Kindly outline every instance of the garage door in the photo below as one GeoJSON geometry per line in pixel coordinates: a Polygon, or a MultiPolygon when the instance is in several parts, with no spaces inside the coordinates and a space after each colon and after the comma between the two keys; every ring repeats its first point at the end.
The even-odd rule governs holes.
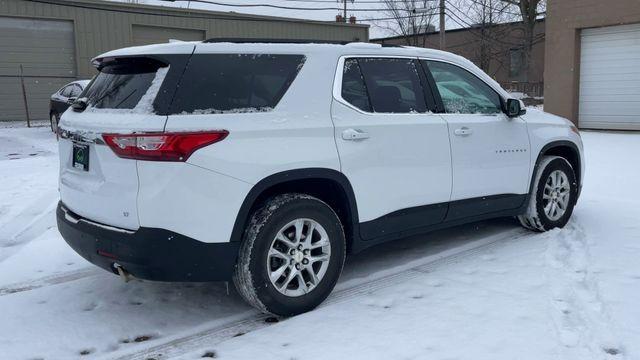
{"type": "Polygon", "coordinates": [[[134,45],[143,45],[161,43],[165,43],[170,39],[189,41],[200,41],[205,39],[205,31],[201,30],[159,27],[142,25],[133,25],[132,30],[133,31],[132,38],[134,45]]]}
{"type": "Polygon", "coordinates": [[[579,124],[581,128],[606,129],[640,130],[640,24],[636,24],[583,30],[581,37],[580,92],[579,109],[579,124]]]}
{"type": "Polygon", "coordinates": [[[73,22],[67,21],[0,17],[0,75],[0,120],[24,120],[26,116],[19,75],[22,64],[29,112],[32,119],[48,119],[49,96],[65,84],[76,79],[75,50],[73,28],[73,22]]]}

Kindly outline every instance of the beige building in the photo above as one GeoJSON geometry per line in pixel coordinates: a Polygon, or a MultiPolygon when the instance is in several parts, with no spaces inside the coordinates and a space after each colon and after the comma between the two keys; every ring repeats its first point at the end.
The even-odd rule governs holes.
{"type": "Polygon", "coordinates": [[[545,72],[545,110],[570,119],[581,128],[604,129],[640,130],[640,0],[549,0],[547,4],[545,72]]]}
{"type": "Polygon", "coordinates": [[[99,54],[109,50],[135,45],[165,42],[170,39],[185,40],[203,40],[207,38],[256,38],[326,40],[337,41],[368,41],[368,25],[338,23],[242,14],[237,13],[205,11],[92,0],[0,0],[0,120],[21,120],[26,118],[20,75],[21,65],[31,119],[48,119],[49,96],[70,81],[93,77],[94,71],[89,60],[99,54]]]}

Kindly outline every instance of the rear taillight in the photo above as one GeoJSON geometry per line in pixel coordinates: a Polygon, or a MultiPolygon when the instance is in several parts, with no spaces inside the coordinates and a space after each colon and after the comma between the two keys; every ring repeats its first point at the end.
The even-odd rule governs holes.
{"type": "Polygon", "coordinates": [[[130,159],[160,161],[186,161],[193,152],[205,146],[221,141],[228,135],[228,131],[224,130],[201,132],[156,133],[134,134],[103,134],[103,138],[108,146],[112,149],[117,156],[130,159]]]}

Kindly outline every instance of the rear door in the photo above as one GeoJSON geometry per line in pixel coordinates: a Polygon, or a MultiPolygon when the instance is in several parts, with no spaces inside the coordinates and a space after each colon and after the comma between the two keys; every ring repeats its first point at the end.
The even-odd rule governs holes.
{"type": "Polygon", "coordinates": [[[421,60],[424,69],[429,70],[435,85],[437,97],[439,96],[445,111],[441,115],[448,125],[452,156],[453,177],[452,202],[447,220],[515,208],[521,206],[522,195],[527,193],[530,164],[530,147],[526,123],[520,117],[510,118],[503,114],[500,95],[482,80],[470,72],[454,64],[443,62],[421,60]],[[464,202],[456,200],[470,200],[464,202]]]}
{"type": "Polygon", "coordinates": [[[155,98],[158,93],[167,93],[161,87],[172,65],[157,59],[139,57],[112,59],[104,66],[91,84],[82,95],[88,105],[84,111],[67,111],[61,119],[60,128],[61,139],[59,145],[60,167],[60,194],[62,203],[73,212],[83,217],[105,224],[128,229],[137,229],[139,225],[137,211],[138,178],[135,160],[119,158],[105,143],[102,135],[111,133],[160,132],[165,128],[166,116],[157,114],[158,106],[154,106],[154,102],[163,103],[162,97],[155,98]]]}
{"type": "Polygon", "coordinates": [[[343,172],[351,182],[357,200],[361,234],[365,238],[373,238],[443,221],[451,190],[451,163],[449,142],[446,123],[442,117],[429,111],[434,105],[433,98],[430,93],[424,94],[423,83],[417,61],[411,58],[347,57],[340,59],[334,85],[334,101],[332,107],[332,116],[335,127],[335,136],[343,172]]]}

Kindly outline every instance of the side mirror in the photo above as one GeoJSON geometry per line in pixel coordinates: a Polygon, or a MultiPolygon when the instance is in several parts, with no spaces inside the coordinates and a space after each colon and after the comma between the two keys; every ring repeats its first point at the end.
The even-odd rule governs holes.
{"type": "Polygon", "coordinates": [[[526,109],[524,108],[524,104],[519,100],[511,98],[507,99],[506,106],[506,112],[505,112],[508,117],[515,117],[520,116],[526,114],[526,109]]]}
{"type": "Polygon", "coordinates": [[[73,111],[80,112],[84,111],[88,105],[88,99],[85,97],[84,97],[76,99],[71,105],[71,109],[72,107],[73,111]]]}
{"type": "Polygon", "coordinates": [[[78,98],[74,97],[70,97],[67,99],[67,103],[70,104],[71,104],[78,98]]]}

